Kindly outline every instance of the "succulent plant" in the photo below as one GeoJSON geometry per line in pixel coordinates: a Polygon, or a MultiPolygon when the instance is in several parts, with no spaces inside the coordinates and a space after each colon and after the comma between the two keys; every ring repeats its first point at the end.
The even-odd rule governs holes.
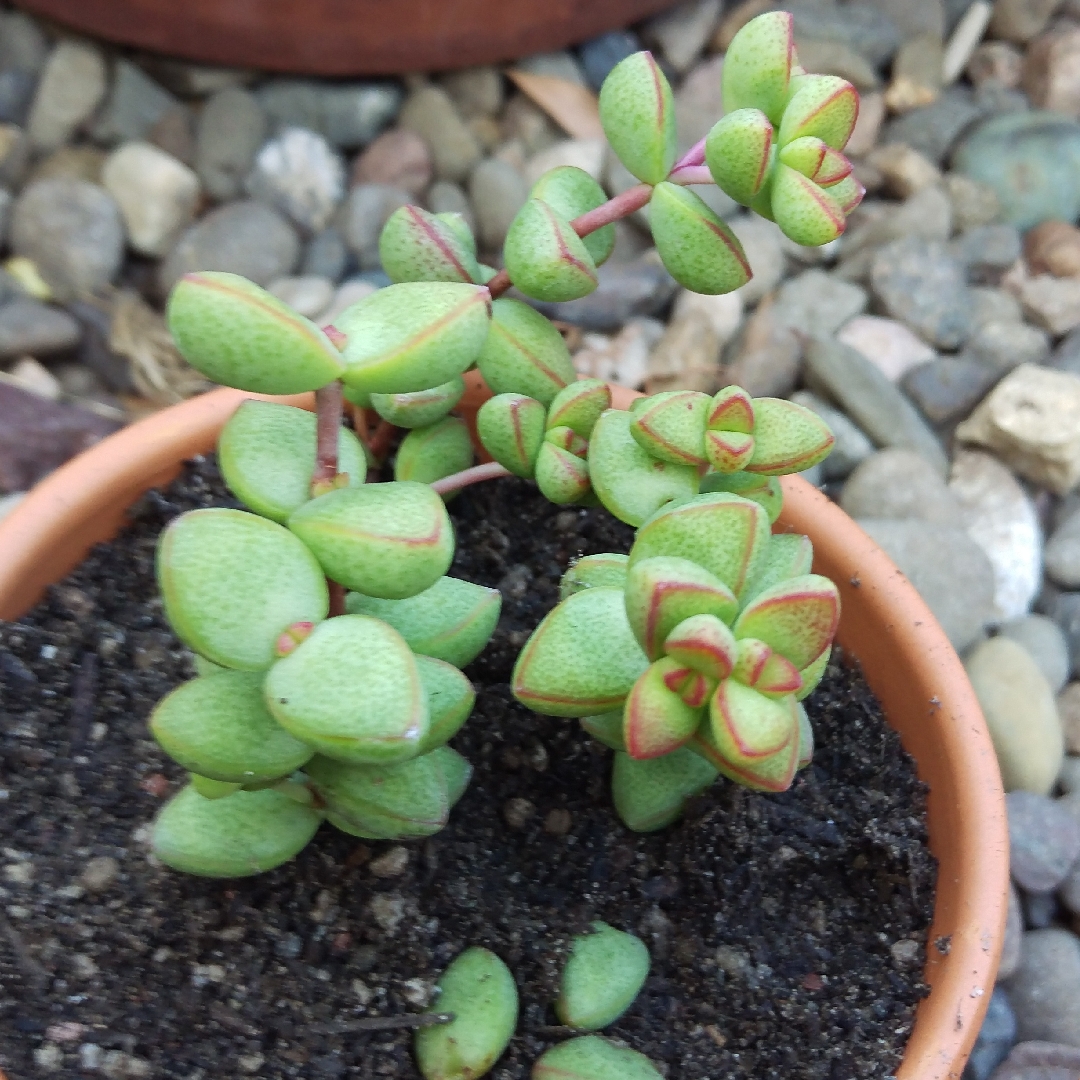
{"type": "MultiPolygon", "coordinates": [[[[384,839],[426,836],[444,826],[472,771],[448,743],[473,709],[474,691],[461,670],[481,652],[499,619],[499,593],[448,576],[455,539],[444,501],[467,484],[505,473],[531,479],[554,504],[599,504],[639,531],[630,553],[589,556],[566,571],[559,604],[536,629],[517,660],[512,689],[521,702],[541,713],[579,718],[584,729],[614,750],[613,791],[616,810],[633,830],[661,829],[719,774],[756,789],[782,790],[811,755],[812,735],[800,702],[823,675],[840,608],[836,588],[813,572],[807,539],[769,533],[784,501],[778,476],[807,469],[829,453],[833,435],[813,413],[785,400],[751,397],[737,385],[709,394],[679,390],[639,399],[628,412],[611,409],[611,389],[597,379],[578,379],[563,335],[527,301],[572,300],[597,288],[597,269],[612,252],[615,221],[646,207],[657,252],[675,279],[689,289],[716,294],[741,287],[753,272],[735,235],[691,188],[714,183],[801,243],[822,244],[838,236],[862,193],[842,152],[857,115],[858,97],[846,81],[804,73],[794,53],[790,14],[771,11],[748,22],[730,45],[722,76],[727,115],[679,161],[672,91],[652,55],[638,52],[613,68],[600,93],[600,119],[614,153],[641,183],[612,199],[582,170],[561,166],[540,177],[508,231],[499,272],[482,265],[463,217],[404,206],[386,221],[378,249],[390,282],[319,328],[248,280],[220,271],[188,274],[169,296],[167,319],[182,354],[209,378],[255,395],[315,391],[316,415],[279,401],[247,400],[225,426],[218,447],[223,478],[246,509],[197,510],[173,521],[158,544],[158,571],[166,616],[195,657],[199,676],[164,699],[150,719],[153,735],[190,775],[190,783],[159,814],[153,846],[163,862],[210,876],[261,872],[295,856],[322,819],[355,836],[384,839]],[[493,461],[475,467],[469,426],[456,412],[473,368],[494,392],[476,415],[475,438],[493,461]],[[396,441],[393,482],[368,482],[396,441]],[[341,425],[345,400],[355,408],[356,433],[341,425]]],[[[609,927],[576,944],[560,1009],[569,1017],[604,1018],[619,1002],[581,1004],[576,961],[617,941],[609,927]]],[[[432,1028],[418,1042],[438,1048],[441,1035],[432,1028]]]]}

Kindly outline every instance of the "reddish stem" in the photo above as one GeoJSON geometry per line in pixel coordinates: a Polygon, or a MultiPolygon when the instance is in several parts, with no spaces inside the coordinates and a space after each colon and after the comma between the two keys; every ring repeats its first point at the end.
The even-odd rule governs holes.
{"type": "Polygon", "coordinates": [[[684,186],[698,184],[711,184],[715,182],[708,167],[704,165],[687,165],[676,167],[668,177],[669,182],[684,186]]]}
{"type": "Polygon", "coordinates": [[[345,588],[339,583],[327,578],[327,583],[329,595],[329,606],[328,617],[333,617],[340,616],[345,614],[345,588]]]}
{"type": "Polygon", "coordinates": [[[316,456],[316,463],[312,478],[312,485],[331,480],[338,474],[338,443],[343,414],[343,387],[340,380],[336,380],[316,392],[317,439],[316,456]]]}
{"type": "MultiPolygon", "coordinates": [[[[623,192],[602,205],[574,219],[569,223],[579,236],[584,237],[605,226],[632,214],[646,205],[651,197],[653,186],[646,184],[640,184],[623,192]]],[[[505,293],[512,285],[508,272],[503,268],[489,281],[487,286],[493,299],[505,293]]]]}
{"type": "Polygon", "coordinates": [[[388,421],[382,419],[369,439],[368,446],[375,458],[381,461],[389,451],[396,427],[388,421]]]}
{"type": "Polygon", "coordinates": [[[678,160],[672,170],[674,172],[688,166],[695,166],[704,164],[705,160],[705,150],[707,137],[704,137],[695,143],[691,148],[682,158],[678,160]]]}
{"type": "Polygon", "coordinates": [[[490,462],[478,465],[443,478],[430,485],[436,493],[443,495],[461,490],[468,486],[488,480],[512,475],[509,471],[496,462],[490,462]]]}

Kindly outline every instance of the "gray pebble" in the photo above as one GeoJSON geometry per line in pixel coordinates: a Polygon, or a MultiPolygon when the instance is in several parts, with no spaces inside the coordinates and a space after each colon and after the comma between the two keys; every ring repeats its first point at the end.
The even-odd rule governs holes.
{"type": "Polygon", "coordinates": [[[106,64],[101,50],[90,42],[69,40],[58,44],[50,55],[37,88],[28,119],[28,133],[35,147],[42,151],[57,148],[69,140],[77,130],[94,112],[104,96],[107,86],[106,64]]]}
{"type": "Polygon", "coordinates": [[[450,212],[462,214],[471,229],[475,231],[477,226],[476,217],[471,204],[464,190],[457,184],[451,181],[440,180],[435,182],[428,191],[427,204],[432,213],[445,213],[450,212]]]}
{"type": "Polygon", "coordinates": [[[991,224],[968,230],[949,245],[949,252],[959,263],[966,273],[969,283],[995,285],[1021,256],[1021,240],[1019,230],[1012,224],[991,224]]]}
{"type": "Polygon", "coordinates": [[[963,355],[975,360],[1000,377],[1022,364],[1043,364],[1048,360],[1050,349],[1050,338],[1046,331],[1022,322],[1008,320],[996,320],[986,322],[979,326],[965,344],[963,355]]]}
{"type": "Polygon", "coordinates": [[[81,884],[90,891],[101,891],[108,888],[116,878],[120,870],[119,862],[111,856],[98,856],[90,859],[85,865],[79,879],[81,884]]]}
{"type": "Polygon", "coordinates": [[[379,238],[384,225],[393,212],[402,206],[413,204],[415,200],[408,192],[386,184],[360,184],[351,189],[343,206],[339,218],[339,226],[348,248],[357,256],[361,270],[373,270],[381,267],[378,249],[379,238]]]}
{"type": "Polygon", "coordinates": [[[1070,665],[1067,642],[1063,633],[1054,621],[1044,615],[1032,614],[1004,623],[999,629],[1000,634],[1022,645],[1032,656],[1055,693],[1059,692],[1068,680],[1070,665]]]}
{"type": "Polygon", "coordinates": [[[85,292],[93,292],[110,283],[121,267],[124,244],[124,229],[119,209],[113,198],[99,186],[82,180],[56,178],[38,181],[25,188],[15,203],[12,214],[10,242],[15,253],[31,258],[59,300],[67,300],[85,292]]]}
{"type": "Polygon", "coordinates": [[[207,192],[215,199],[224,201],[234,198],[240,193],[243,182],[250,170],[256,154],[265,137],[268,124],[266,116],[255,97],[247,91],[239,88],[228,88],[218,92],[207,101],[198,118],[196,134],[196,170],[207,192]]]}
{"type": "Polygon", "coordinates": [[[790,400],[809,408],[825,421],[833,433],[835,441],[832,451],[822,464],[822,475],[827,480],[840,480],[848,476],[855,467],[874,453],[874,445],[861,430],[843,413],[809,391],[797,391],[790,400]]]}
{"type": "Polygon", "coordinates": [[[78,343],[80,335],[79,324],[62,309],[47,305],[29,297],[17,297],[0,306],[0,358],[13,358],[27,354],[37,356],[63,351],[78,343]]]}
{"type": "Polygon", "coordinates": [[[36,21],[22,12],[6,11],[0,14],[0,71],[20,71],[32,75],[38,74],[45,65],[49,50],[48,39],[36,21]]]}
{"type": "Polygon", "coordinates": [[[971,88],[964,86],[953,86],[945,90],[932,104],[911,110],[895,118],[887,124],[880,138],[881,143],[903,142],[917,150],[937,165],[942,166],[958,136],[983,114],[981,107],[976,103],[971,88]]]}
{"type": "Polygon", "coordinates": [[[277,128],[293,126],[306,128],[320,133],[340,149],[351,150],[367,144],[390,122],[400,106],[402,94],[400,87],[392,83],[334,84],[312,80],[286,78],[269,80],[256,91],[260,104],[277,128]]]}
{"type": "Polygon", "coordinates": [[[305,250],[300,272],[304,275],[319,276],[336,283],[342,279],[348,266],[349,254],[344,238],[338,229],[331,227],[321,231],[310,240],[305,250]]]}
{"type": "Polygon", "coordinates": [[[433,86],[424,86],[414,91],[403,105],[398,124],[422,137],[431,151],[435,174],[438,179],[465,181],[483,154],[476,137],[457,111],[450,97],[443,89],[433,86]]]}
{"type": "Polygon", "coordinates": [[[778,322],[810,337],[825,337],[833,333],[851,318],[865,310],[868,298],[864,289],[817,269],[810,269],[788,280],[780,287],[773,309],[778,322]]]}
{"type": "Polygon", "coordinates": [[[1033,1040],[1059,1043],[1080,1048],[1080,938],[1066,930],[1050,928],[1025,933],[1020,967],[1006,985],[1018,1022],[1018,1035],[1021,1041],[1033,1040]]]}
{"type": "Polygon", "coordinates": [[[1021,903],[1018,891],[1014,883],[1010,880],[1008,886],[1008,895],[1007,912],[1002,950],[998,973],[998,981],[1008,979],[1019,966],[1024,929],[1021,903]]]}
{"type": "Polygon", "coordinates": [[[970,356],[947,355],[939,357],[906,373],[900,383],[904,390],[933,425],[949,425],[965,418],[992,388],[998,380],[998,373],[970,356]]]}
{"type": "Polygon", "coordinates": [[[103,109],[92,126],[90,133],[94,140],[109,146],[126,141],[145,138],[153,127],[172,108],[178,104],[175,98],[134,64],[122,59],[117,61],[114,69],[111,92],[103,109]]]}
{"type": "Polygon", "coordinates": [[[1013,878],[1021,889],[1034,893],[1047,893],[1057,888],[1065,879],[1080,854],[1080,823],[1054,799],[1028,791],[1011,791],[1006,797],[1010,843],[1010,867],[1013,878]]]}
{"type": "Polygon", "coordinates": [[[923,457],[914,450],[897,447],[878,451],[861,463],[845,483],[840,499],[841,507],[853,518],[913,519],[942,525],[959,526],[963,523],[960,506],[939,472],[923,457]]]}
{"type": "Polygon", "coordinates": [[[185,232],[159,268],[158,285],[162,294],[166,294],[183,274],[197,270],[214,270],[236,273],[262,285],[291,272],[300,257],[300,241],[294,228],[273,208],[253,199],[224,205],[208,214],[185,232]]]}
{"type": "Polygon", "coordinates": [[[981,1027],[963,1076],[963,1080],[988,1080],[996,1067],[1004,1060],[1015,1041],[1017,1025],[1016,1018],[1005,990],[997,986],[992,995],[981,1027]]]}
{"type": "Polygon", "coordinates": [[[617,63],[641,49],[641,44],[636,34],[627,29],[610,31],[578,47],[578,54],[588,83],[595,90],[599,91],[604,80],[617,63]]]}
{"type": "Polygon", "coordinates": [[[479,250],[486,252],[495,252],[501,250],[507,232],[517,213],[527,200],[529,192],[529,186],[520,172],[508,163],[492,158],[481,162],[473,171],[469,181],[469,196],[472,204],[476,209],[479,250]]]}
{"type": "Polygon", "coordinates": [[[1044,554],[1046,572],[1054,582],[1068,589],[1080,588],[1080,512],[1075,512],[1056,528],[1048,540],[1044,554]]]}

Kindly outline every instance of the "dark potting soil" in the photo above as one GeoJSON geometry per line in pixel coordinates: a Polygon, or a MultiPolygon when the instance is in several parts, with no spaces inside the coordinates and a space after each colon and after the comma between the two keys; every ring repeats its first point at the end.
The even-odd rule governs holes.
{"type": "Polygon", "coordinates": [[[693,803],[683,823],[655,834],[635,836],[619,824],[608,799],[610,752],[583,735],[576,722],[535,716],[512,701],[507,684],[513,659],[533,627],[556,600],[559,575],[580,554],[627,549],[632,533],[601,510],[553,509],[525,482],[506,480],[470,489],[451,505],[460,535],[453,574],[501,588],[505,610],[493,643],[468,672],[479,690],[476,712],[453,744],[475,765],[475,777],[444,833],[410,844],[362,843],[327,826],[295,861],[263,876],[226,882],[187,877],[147,861],[148,822],[183,776],[150,738],[144,722],[154,702],[193,670],[164,621],[153,578],[154,540],[170,517],[192,507],[231,503],[211,462],[200,462],[165,492],[146,495],[129,530],[93,554],[31,614],[0,629],[0,1061],[11,1080],[42,1076],[220,1077],[417,1078],[409,1032],[357,1030],[357,1020],[419,1012],[438,973],[467,945],[487,945],[510,964],[522,998],[519,1031],[492,1074],[495,1080],[524,1079],[542,1050],[566,1037],[550,1006],[568,936],[598,918],[641,935],[652,953],[652,973],[632,1009],[605,1033],[647,1054],[671,1080],[844,1080],[888,1077],[899,1063],[918,999],[936,870],[925,841],[924,788],[859,674],[835,664],[808,703],[819,746],[813,763],[784,795],[759,795],[721,781],[693,803]]]}

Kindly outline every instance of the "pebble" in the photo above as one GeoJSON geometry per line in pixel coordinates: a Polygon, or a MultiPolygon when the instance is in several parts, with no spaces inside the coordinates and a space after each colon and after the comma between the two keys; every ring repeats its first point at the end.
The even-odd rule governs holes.
{"type": "Polygon", "coordinates": [[[18,492],[27,490],[43,476],[79,452],[99,441],[118,427],[117,423],[80,408],[48,400],[7,383],[0,382],[0,492],[18,492]]]}
{"type": "Polygon", "coordinates": [[[151,130],[167,112],[178,104],[173,96],[131,62],[122,59],[117,61],[113,69],[112,88],[104,107],[92,125],[91,134],[95,141],[109,146],[128,141],[146,138],[151,130]]]}
{"type": "Polygon", "coordinates": [[[990,32],[995,37],[1022,44],[1033,38],[1043,30],[1054,11],[1059,5],[1058,0],[996,0],[994,11],[990,25],[990,32]]]}
{"type": "Polygon", "coordinates": [[[956,432],[958,439],[993,449],[1013,471],[1062,496],[1080,482],[1080,376],[1024,363],[1006,376],[979,406],[969,419],[959,426],[956,432]]]}
{"type": "Polygon", "coordinates": [[[835,439],[832,451],[821,465],[823,478],[827,481],[843,480],[862,462],[874,453],[874,446],[862,431],[843,413],[810,391],[801,390],[791,394],[791,400],[815,412],[830,427],[835,439]]]}
{"type": "Polygon", "coordinates": [[[666,326],[654,318],[638,317],[629,320],[620,332],[612,337],[599,334],[584,334],[584,347],[573,355],[574,367],[581,376],[601,379],[634,389],[642,389],[648,372],[649,357],[652,349],[663,336],[666,326]]]}
{"type": "Polygon", "coordinates": [[[448,73],[441,77],[440,82],[453,101],[461,115],[466,118],[493,116],[501,110],[504,99],[504,85],[503,76],[497,68],[490,66],[478,66],[448,73]]]}
{"type": "Polygon", "coordinates": [[[3,123],[0,127],[0,184],[12,187],[18,187],[24,179],[29,163],[31,150],[28,137],[22,129],[13,124],[3,123]]]}
{"type": "Polygon", "coordinates": [[[806,348],[806,375],[810,388],[833,400],[878,447],[898,446],[911,448],[923,455],[943,476],[949,465],[940,442],[904,394],[858,351],[837,341],[821,339],[811,341],[806,348]]]}
{"type": "Polygon", "coordinates": [[[424,140],[414,132],[399,128],[395,128],[380,135],[358,156],[352,168],[351,181],[353,185],[364,183],[379,183],[396,187],[418,198],[429,186],[434,172],[430,153],[424,140]]]}
{"type": "Polygon", "coordinates": [[[944,186],[952,211],[952,220],[956,230],[962,233],[981,226],[998,222],[1003,216],[1003,208],[995,190],[982,182],[957,172],[950,172],[945,176],[944,186]]]}
{"type": "Polygon", "coordinates": [[[500,252],[510,226],[518,212],[529,197],[529,185],[519,171],[510,165],[496,159],[486,159],[474,169],[469,180],[469,196],[477,217],[477,240],[481,252],[500,252]]]}
{"type": "Polygon", "coordinates": [[[672,319],[682,318],[691,310],[700,312],[709,322],[716,334],[721,347],[731,340],[738,331],[743,319],[744,305],[739,289],[731,293],[715,295],[700,294],[683,289],[678,292],[673,308],[672,319]]]}
{"type": "Polygon", "coordinates": [[[975,286],[968,291],[972,301],[972,320],[976,331],[993,322],[1001,322],[1016,325],[1022,324],[1023,320],[1022,308],[1015,296],[1001,288],[975,286]]]}
{"type": "Polygon", "coordinates": [[[1080,326],[1080,277],[1056,277],[1046,274],[1028,277],[1021,263],[1005,279],[1006,285],[1015,292],[1028,319],[1055,336],[1061,336],[1080,326]]]}
{"type": "Polygon", "coordinates": [[[579,46],[578,55],[588,83],[593,89],[599,91],[605,78],[619,62],[641,49],[640,40],[634,32],[627,29],[610,31],[579,46]]]}
{"type": "Polygon", "coordinates": [[[78,343],[80,336],[80,326],[67,312],[29,297],[15,297],[0,306],[0,360],[27,355],[46,355],[70,349],[78,343]]]}
{"type": "Polygon", "coordinates": [[[345,169],[343,161],[323,137],[315,132],[301,128],[289,127],[263,146],[256,156],[252,170],[245,183],[249,194],[276,207],[307,233],[316,233],[326,226],[345,193],[345,169]]]}
{"type": "Polygon", "coordinates": [[[361,83],[330,83],[303,79],[282,78],[270,80],[258,88],[257,95],[260,104],[276,128],[295,126],[309,129],[322,135],[340,150],[351,150],[366,145],[390,122],[397,112],[401,102],[402,92],[397,84],[389,82],[361,83]]]}
{"type": "Polygon", "coordinates": [[[778,290],[774,312],[777,322],[809,337],[827,337],[835,332],[850,319],[865,310],[868,300],[866,292],[858,286],[815,268],[807,270],[783,283],[778,290]]]}
{"type": "Polygon", "coordinates": [[[842,238],[842,252],[846,262],[853,256],[861,256],[862,265],[858,272],[859,279],[868,278],[875,254],[872,249],[902,238],[921,238],[927,241],[946,241],[951,234],[953,227],[952,203],[949,197],[940,187],[929,187],[913,195],[897,208],[890,209],[868,223],[842,238]]]}
{"type": "Polygon", "coordinates": [[[395,845],[371,861],[368,865],[369,872],[374,876],[380,878],[391,878],[401,876],[407,868],[410,858],[409,848],[399,845],[395,845]]]}
{"type": "Polygon", "coordinates": [[[1004,989],[996,986],[990,999],[984,1019],[964,1073],[965,1080],[988,1080],[996,1067],[1006,1058],[1016,1038],[1016,1018],[1004,989]]]}
{"type": "Polygon", "coordinates": [[[196,171],[208,194],[216,200],[223,201],[235,198],[240,194],[244,181],[267,134],[268,120],[254,95],[241,88],[231,87],[219,91],[207,100],[199,115],[196,126],[196,171]]]}
{"type": "Polygon", "coordinates": [[[1025,925],[1029,929],[1044,929],[1054,924],[1059,915],[1060,909],[1057,897],[1052,893],[1042,892],[1022,892],[1025,925]]]}
{"type": "Polygon", "coordinates": [[[771,296],[760,302],[723,354],[724,380],[741,386],[754,396],[787,396],[797,385],[802,364],[802,342],[797,330],[778,318],[775,300],[771,296]]]}
{"type": "Polygon", "coordinates": [[[677,74],[682,75],[688,71],[702,51],[714,32],[722,10],[722,0],[688,0],[648,21],[643,28],[643,36],[658,46],[662,54],[677,74]]]}
{"type": "Polygon", "coordinates": [[[379,893],[369,903],[368,908],[376,925],[387,934],[392,936],[396,931],[406,915],[406,907],[405,900],[400,896],[395,894],[379,893]]]}
{"type": "Polygon", "coordinates": [[[538,75],[559,79],[582,86],[586,85],[585,75],[581,65],[575,57],[566,50],[535,54],[516,61],[515,65],[517,69],[538,75]]]}
{"type": "Polygon", "coordinates": [[[123,256],[124,230],[120,212],[114,199],[101,188],[82,180],[50,179],[29,184],[17,198],[12,211],[10,241],[13,251],[32,260],[58,299],[65,300],[84,292],[93,292],[108,284],[119,271],[123,256]]]}
{"type": "Polygon", "coordinates": [[[376,290],[377,286],[368,281],[358,279],[344,282],[337,290],[329,306],[313,320],[322,327],[333,321],[339,314],[376,290]]]}
{"type": "Polygon", "coordinates": [[[605,332],[618,330],[630,318],[637,315],[656,315],[664,308],[678,287],[654,254],[647,254],[630,262],[617,263],[610,260],[598,268],[599,286],[586,297],[565,303],[549,304],[534,301],[533,306],[547,315],[587,329],[605,332]]]}
{"type": "Polygon", "coordinates": [[[457,111],[448,94],[440,88],[428,85],[415,90],[406,101],[398,118],[399,125],[423,138],[431,152],[435,174],[439,179],[461,181],[466,179],[481,157],[481,148],[475,136],[457,111]]]}
{"type": "Polygon", "coordinates": [[[1034,227],[1024,237],[1023,250],[1030,272],[1036,275],[1046,273],[1062,277],[1080,275],[1080,229],[1064,221],[1046,221],[1034,227]]]}
{"type": "Polygon", "coordinates": [[[408,192],[382,184],[362,184],[354,187],[348,194],[340,215],[340,228],[350,250],[357,256],[361,270],[378,269],[381,265],[378,252],[378,242],[383,226],[394,211],[414,201],[408,192]]]}
{"type": "Polygon", "coordinates": [[[1021,254],[1021,242],[1019,230],[1012,224],[991,224],[976,227],[965,232],[949,245],[949,252],[962,266],[970,284],[996,285],[1002,277],[1014,264],[1021,254]]]}
{"type": "Polygon", "coordinates": [[[449,181],[436,181],[431,187],[427,195],[427,205],[433,213],[453,212],[462,214],[473,231],[476,227],[476,217],[468,198],[461,186],[449,181]]]}
{"type": "MultiPolygon", "coordinates": [[[[1066,755],[1080,755],[1080,682],[1073,682],[1064,687],[1057,699],[1059,715],[1061,719],[1066,755]]],[[[1066,654],[1064,668],[1067,677],[1071,665],[1065,644],[1066,654]]]]}
{"type": "Polygon", "coordinates": [[[48,369],[32,356],[24,356],[14,364],[9,373],[9,378],[17,385],[33,393],[50,400],[58,400],[63,392],[60,382],[48,369]]]}
{"type": "Polygon", "coordinates": [[[985,365],[967,355],[948,355],[936,359],[909,372],[902,381],[903,389],[933,425],[946,426],[965,418],[992,387],[999,376],[985,365]]]}
{"type": "Polygon", "coordinates": [[[923,33],[904,41],[892,63],[892,80],[885,94],[886,105],[895,113],[902,113],[928,104],[936,100],[942,85],[944,53],[940,36],[932,33],[923,33]]]}
{"type": "Polygon", "coordinates": [[[1024,930],[1021,901],[1015,885],[1010,878],[1008,885],[1008,901],[1003,944],[998,973],[998,982],[1008,979],[1016,970],[1019,965],[1024,930]]]}
{"type": "Polygon", "coordinates": [[[706,136],[723,112],[721,88],[721,75],[724,56],[717,55],[696,66],[685,78],[675,94],[675,102],[678,154],[684,154],[697,142],[706,136]]]}
{"type": "Polygon", "coordinates": [[[736,290],[746,306],[755,304],[775,289],[783,278],[786,260],[781,242],[782,235],[775,224],[756,215],[742,214],[730,219],[728,223],[742,245],[753,275],[748,283],[736,290]]]}
{"type": "Polygon", "coordinates": [[[35,76],[44,65],[48,56],[49,42],[38,23],[24,13],[13,11],[5,11],[0,16],[0,70],[18,70],[35,76]]]}
{"type": "Polygon", "coordinates": [[[57,178],[86,180],[91,183],[100,184],[102,167],[107,157],[105,152],[95,147],[85,146],[64,146],[52,152],[35,165],[27,179],[27,185],[45,179],[57,178]]]}
{"type": "Polygon", "coordinates": [[[863,55],[876,67],[889,61],[901,43],[901,35],[896,25],[882,9],[882,5],[854,1],[841,7],[818,0],[799,0],[788,5],[793,14],[796,36],[843,42],[863,55]]]}
{"type": "Polygon", "coordinates": [[[199,180],[194,172],[169,154],[146,142],[132,141],[115,150],[106,161],[102,171],[103,185],[116,201],[124,220],[129,244],[141,254],[159,258],[166,254],[179,234],[194,218],[200,190],[199,180]]]}
{"type": "Polygon", "coordinates": [[[1050,30],[1030,43],[1026,51],[1023,62],[1021,80],[1024,91],[1035,106],[1071,116],[1080,115],[1080,27],[1066,24],[1050,30]]]}
{"type": "Polygon", "coordinates": [[[858,523],[884,550],[925,600],[957,651],[965,649],[979,638],[993,614],[993,570],[984,553],[964,531],[957,527],[910,520],[860,519],[858,523]]]}
{"type": "Polygon", "coordinates": [[[886,115],[886,108],[883,94],[879,92],[861,93],[859,113],[856,123],[845,149],[847,155],[854,158],[860,158],[867,154],[878,144],[880,132],[886,115]]]}
{"type": "MultiPolygon", "coordinates": [[[[1057,584],[1065,588],[1080,588],[1080,511],[1069,516],[1053,533],[1048,540],[1045,553],[1045,565],[1048,576],[1057,584]]],[[[0,318],[4,310],[0,309],[0,318]]]]}
{"type": "Polygon", "coordinates": [[[85,865],[79,879],[81,885],[91,891],[101,891],[108,888],[117,877],[120,867],[119,862],[111,856],[98,856],[90,859],[85,865]]]}
{"type": "Polygon", "coordinates": [[[507,824],[511,829],[518,830],[524,829],[536,812],[536,807],[530,800],[523,798],[512,798],[506,802],[503,808],[503,816],[507,824]]]}
{"type": "Polygon", "coordinates": [[[54,149],[69,141],[82,124],[94,113],[104,96],[107,86],[107,72],[104,56],[98,47],[86,41],[64,40],[56,46],[45,65],[28,117],[27,130],[32,143],[39,152],[54,149]]]}
{"type": "Polygon", "coordinates": [[[1050,893],[1061,884],[1080,855],[1080,822],[1054,799],[1025,790],[1010,792],[1006,797],[1010,842],[1010,863],[1012,876],[1018,886],[1029,893],[1050,893]]]}
{"type": "Polygon", "coordinates": [[[836,336],[839,341],[859,351],[892,382],[896,382],[909,371],[934,359],[936,355],[935,351],[900,322],[877,316],[862,315],[851,319],[839,331],[836,336]]]}
{"type": "Polygon", "coordinates": [[[965,70],[968,77],[976,87],[991,80],[1001,86],[1012,89],[1019,86],[1022,68],[1023,52],[1014,45],[1005,41],[988,41],[980,44],[973,52],[965,70]]]}
{"type": "Polygon", "coordinates": [[[647,393],[652,394],[680,389],[691,390],[711,394],[720,388],[719,342],[710,319],[700,311],[691,310],[670,322],[649,358],[645,384],[647,393]]]}
{"type": "Polygon", "coordinates": [[[962,344],[971,332],[971,306],[962,269],[939,242],[911,238],[892,242],[874,256],[871,272],[871,285],[876,298],[890,315],[906,324],[929,342],[943,348],[954,348],[962,344]]]}
{"type": "Polygon", "coordinates": [[[1074,119],[1043,111],[997,115],[978,125],[957,147],[953,160],[954,169],[985,184],[994,190],[1000,200],[1006,219],[1023,230],[1049,219],[1075,221],[1080,212],[1080,124],[1074,119]]]}
{"type": "Polygon", "coordinates": [[[1064,337],[1049,359],[1048,365],[1056,369],[1080,376],[1080,328],[1077,328],[1064,337]]]}
{"type": "Polygon", "coordinates": [[[1080,1047],[1080,938],[1062,929],[1051,928],[1025,933],[1020,967],[1009,981],[1007,989],[1017,1017],[1019,1038],[1023,1041],[1057,1042],[1072,1047],[1080,1047]]]}
{"type": "Polygon", "coordinates": [[[334,296],[334,285],[328,278],[311,275],[279,278],[267,286],[268,291],[303,316],[313,318],[328,307],[334,296]]]}
{"type": "Polygon", "coordinates": [[[918,151],[903,143],[891,143],[878,147],[869,153],[867,161],[882,174],[884,190],[893,197],[905,199],[925,188],[939,183],[943,175],[935,164],[918,151]]]}
{"type": "MultiPolygon", "coordinates": [[[[801,64],[810,72],[835,75],[850,81],[859,91],[876,89],[881,84],[874,67],[861,54],[842,42],[803,38],[796,40],[797,50],[801,64]]],[[[849,142],[845,152],[851,147],[849,142]]]]}
{"type": "Polygon", "coordinates": [[[1067,798],[1062,801],[1072,806],[1072,797],[1080,793],[1080,756],[1067,756],[1064,761],[1059,777],[1059,783],[1067,798]]]}
{"type": "MultiPolygon", "coordinates": [[[[599,182],[603,176],[605,151],[605,141],[600,139],[569,139],[560,141],[538,152],[525,163],[524,172],[525,178],[530,186],[534,184],[551,169],[563,166],[570,166],[580,168],[599,182]]],[[[474,203],[479,211],[479,205],[474,198],[474,203]]]]}
{"type": "Polygon", "coordinates": [[[1040,608],[1055,621],[1062,630],[1068,643],[1071,663],[1071,673],[1080,677],[1080,592],[1062,592],[1048,587],[1040,600],[1040,608]]]}
{"type": "Polygon", "coordinates": [[[337,282],[344,276],[349,260],[349,252],[343,236],[339,230],[331,227],[320,232],[310,240],[305,250],[300,270],[301,275],[326,278],[332,282],[337,282]]]}
{"type": "Polygon", "coordinates": [[[158,286],[162,294],[166,294],[183,274],[197,270],[213,270],[237,273],[263,286],[291,272],[300,258],[300,241],[294,228],[273,208],[255,200],[246,200],[227,204],[211,212],[186,230],[158,269],[158,286]]]}
{"type": "MultiPolygon", "coordinates": [[[[1070,661],[1067,642],[1060,628],[1046,615],[1030,614],[1004,623],[999,629],[999,634],[1022,645],[1034,659],[1054,692],[1061,691],[1069,677],[1070,661]]],[[[1059,716],[1062,712],[1060,694],[1058,701],[1059,716]]],[[[1080,697],[1076,702],[1080,706],[1080,697]]]]}
{"type": "Polygon", "coordinates": [[[1017,321],[990,321],[980,326],[966,343],[962,355],[976,361],[994,375],[995,379],[1023,364],[1045,365],[1050,355],[1050,336],[1043,330],[1017,321]]]}
{"type": "Polygon", "coordinates": [[[1039,1041],[1021,1043],[1012,1050],[1002,1067],[994,1074],[993,1080],[1071,1080],[1080,1074],[1080,1052],[1076,1047],[1039,1041]]]}
{"type": "Polygon", "coordinates": [[[962,451],[955,454],[950,479],[950,487],[961,504],[968,533],[985,552],[994,568],[996,616],[1003,620],[1018,618],[1027,613],[1040,588],[1042,573],[1042,535],[1038,513],[1030,497],[1009,470],[991,455],[972,451],[962,451]]]}
{"type": "Polygon", "coordinates": [[[910,145],[939,167],[943,165],[959,135],[974,121],[982,115],[982,110],[976,102],[970,88],[955,86],[945,89],[932,103],[909,111],[893,119],[884,127],[882,142],[901,142],[910,145]]]}
{"type": "Polygon", "coordinates": [[[962,513],[956,497],[938,471],[914,450],[896,447],[878,451],[859,464],[844,485],[839,501],[842,508],[853,518],[908,519],[959,527],[962,523],[962,513]]]}
{"type": "Polygon", "coordinates": [[[1043,796],[1051,791],[1062,762],[1062,735],[1052,689],[1032,657],[1021,645],[1003,636],[980,642],[968,657],[965,667],[984,714],[997,756],[1005,789],[1043,796]]]}

